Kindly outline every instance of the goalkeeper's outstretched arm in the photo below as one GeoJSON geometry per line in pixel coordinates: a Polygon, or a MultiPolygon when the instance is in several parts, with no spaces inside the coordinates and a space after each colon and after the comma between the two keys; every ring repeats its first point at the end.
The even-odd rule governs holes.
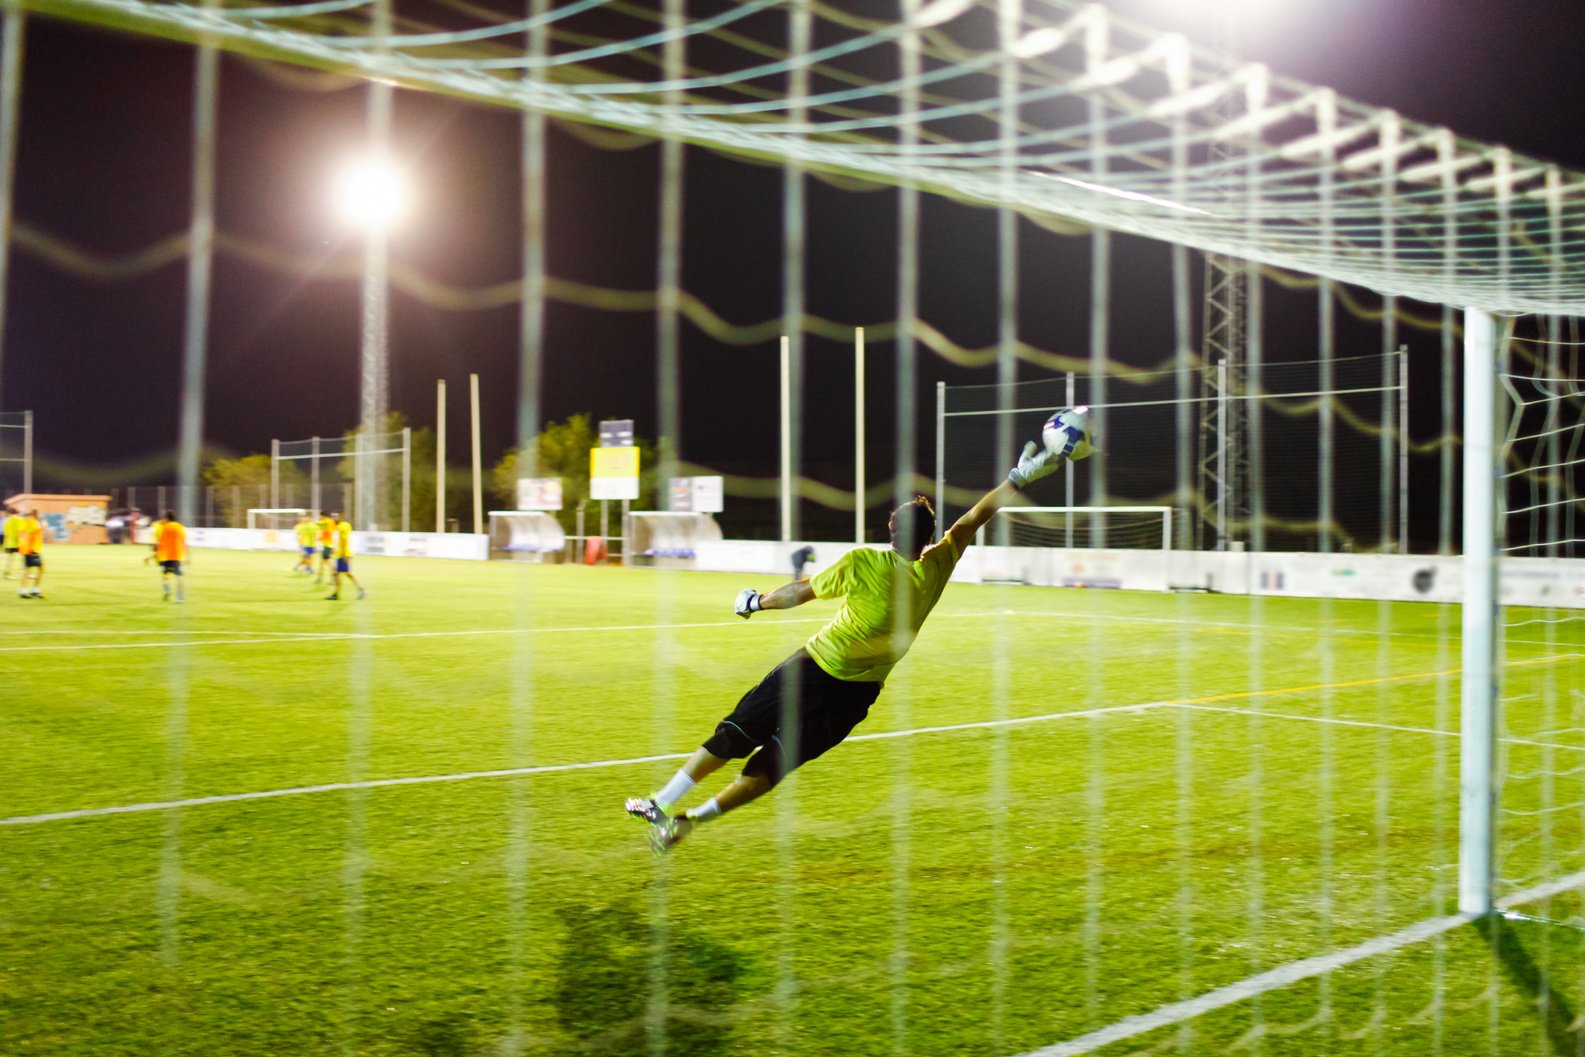
{"type": "Polygon", "coordinates": [[[960,556],[972,543],[980,528],[984,526],[998,510],[1013,501],[1019,494],[1019,489],[1009,481],[1005,481],[985,495],[949,529],[947,534],[952,540],[960,556]]]}
{"type": "Polygon", "coordinates": [[[1011,502],[1026,485],[1051,473],[1062,463],[1063,455],[1030,442],[1025,447],[1014,468],[1009,472],[1008,479],[986,494],[952,526],[948,533],[960,556],[972,543],[975,536],[997,511],[1011,502]]]}

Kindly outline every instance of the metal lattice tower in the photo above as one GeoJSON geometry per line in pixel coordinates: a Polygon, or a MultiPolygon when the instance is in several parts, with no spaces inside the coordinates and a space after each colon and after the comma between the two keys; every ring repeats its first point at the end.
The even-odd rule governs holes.
{"type": "MultiPolygon", "coordinates": [[[[1196,546],[1227,550],[1232,527],[1249,523],[1249,465],[1247,444],[1249,401],[1238,399],[1245,391],[1247,327],[1247,263],[1216,252],[1204,254],[1204,289],[1201,350],[1205,396],[1198,441],[1200,495],[1204,498],[1204,516],[1197,520],[1196,546]]],[[[1220,174],[1221,189],[1231,205],[1238,197],[1238,183],[1246,150],[1240,137],[1212,138],[1207,149],[1211,171],[1220,174]]],[[[1240,93],[1236,88],[1220,96],[1209,112],[1214,126],[1234,122],[1244,110],[1240,93]]],[[[1233,18],[1225,16],[1220,27],[1219,50],[1230,60],[1235,52],[1233,18]]]]}

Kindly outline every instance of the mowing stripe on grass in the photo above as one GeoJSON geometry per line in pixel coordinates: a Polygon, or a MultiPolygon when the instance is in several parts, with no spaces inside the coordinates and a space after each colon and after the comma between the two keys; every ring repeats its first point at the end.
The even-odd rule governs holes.
{"type": "MultiPolygon", "coordinates": [[[[356,782],[342,782],[176,800],[80,809],[0,819],[0,825],[20,825],[246,801],[316,793],[552,773],[622,766],[687,758],[687,752],[662,755],[428,776],[414,776],[356,782]]],[[[1204,704],[1211,701],[1276,696],[1340,687],[1352,687],[1457,674],[1456,671],[1423,673],[1220,695],[1176,701],[1166,700],[998,720],[976,721],[856,735],[845,740],[852,742],[885,740],[927,734],[1034,724],[1057,720],[1170,707],[1199,707],[1203,710],[1248,714],[1250,710],[1209,708],[1204,704]]],[[[1569,659],[1577,654],[1563,657],[1513,662],[1509,664],[1532,664],[1547,660],[1569,659]]],[[[1430,728],[1391,728],[1432,734],[1443,733],[1430,728]]],[[[1305,719],[1311,718],[1261,712],[1274,718],[1305,719]]],[[[1386,726],[1355,721],[1336,721],[1349,725],[1386,726]]],[[[1545,743],[1505,739],[1516,743],[1549,746],[1545,743]]],[[[1557,744],[1554,748],[1579,748],[1557,744]]],[[[592,629],[545,629],[550,630],[588,630],[592,629]]],[[[690,627],[715,625],[676,625],[690,627]]]]}
{"type": "MultiPolygon", "coordinates": [[[[168,642],[102,643],[85,645],[67,644],[48,644],[0,647],[0,652],[23,652],[205,647],[264,644],[279,644],[303,641],[372,640],[432,638],[558,633],[589,633],[607,631],[633,632],[726,627],[737,626],[741,621],[715,621],[671,624],[611,625],[568,627],[544,627],[377,633],[338,633],[286,634],[272,638],[240,638],[201,642],[168,642]]],[[[829,617],[780,619],[775,624],[797,624],[826,623],[829,617]]]]}
{"type": "MultiPolygon", "coordinates": [[[[1201,1016],[1205,1013],[1254,998],[1258,995],[1371,958],[1410,946],[1477,920],[1475,915],[1460,914],[1422,920],[1393,933],[1379,936],[1342,950],[1292,962],[1189,999],[1166,1005],[1147,1013],[1134,1015],[1070,1040],[1023,1053],[1017,1057],[1079,1057],[1102,1047],[1201,1016]]],[[[1585,886],[1585,870],[1507,896],[1497,902],[1498,909],[1506,910],[1585,886]]]]}
{"type": "MultiPolygon", "coordinates": [[[[1175,703],[1180,707],[1193,710],[1299,721],[1451,737],[1458,737],[1459,731],[1391,724],[1369,721],[1273,712],[1262,710],[1212,706],[1189,701],[1175,703]]],[[[1506,736],[1498,739],[1500,743],[1579,752],[1585,752],[1585,746],[1506,736]]]]}
{"type": "MultiPolygon", "coordinates": [[[[448,774],[327,783],[271,790],[217,795],[185,799],[80,809],[0,819],[0,826],[14,826],[259,800],[319,793],[454,782],[486,778],[516,777],[625,766],[686,759],[691,752],[448,774]]],[[[876,741],[927,734],[1041,723],[1063,719],[1091,717],[1110,713],[1135,712],[1176,705],[1168,700],[1000,720],[979,721],[855,735],[844,740],[848,742],[876,741]]]]}
{"type": "MultiPolygon", "coordinates": [[[[688,622],[690,623],[475,629],[378,633],[333,632],[204,631],[186,632],[66,629],[42,629],[31,631],[0,631],[0,635],[11,634],[102,635],[106,636],[184,634],[211,636],[235,635],[248,637],[223,638],[212,641],[155,641],[78,644],[39,643],[22,646],[0,646],[0,652],[39,652],[207,647],[319,641],[500,636],[527,634],[664,631],[738,626],[739,621],[688,622]]],[[[1039,610],[1035,611],[939,611],[935,619],[1048,618],[1147,624],[1188,624],[1198,626],[1289,632],[1314,636],[1318,629],[1312,626],[1267,624],[1039,610]]],[[[1328,628],[1334,634],[1441,639],[1435,633],[1395,632],[1366,629],[1328,628]]],[[[827,623],[829,616],[805,618],[787,617],[755,625],[827,623]]],[[[1569,654],[1561,656],[1509,662],[1513,664],[1546,663],[1562,659],[1583,659],[1585,654],[1569,654]]],[[[1507,639],[1508,644],[1566,646],[1572,643],[1550,643],[1538,640],[1507,639]]],[[[1431,675],[1458,675],[1456,669],[1431,675]]],[[[1424,678],[1429,676],[1417,675],[1400,678],[1424,678]]]]}

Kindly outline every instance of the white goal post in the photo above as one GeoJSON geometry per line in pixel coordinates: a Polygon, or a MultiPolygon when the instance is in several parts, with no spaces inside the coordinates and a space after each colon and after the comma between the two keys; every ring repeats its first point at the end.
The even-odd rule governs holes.
{"type": "Polygon", "coordinates": [[[1173,587],[1173,510],[1167,506],[1015,506],[1001,509],[981,532],[980,576],[981,582],[1008,582],[1044,586],[1103,587],[1164,591],[1173,587]]]}

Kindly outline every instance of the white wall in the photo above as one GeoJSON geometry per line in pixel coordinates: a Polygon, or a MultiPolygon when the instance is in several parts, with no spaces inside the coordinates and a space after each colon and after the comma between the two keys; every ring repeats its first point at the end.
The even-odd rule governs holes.
{"type": "MultiPolygon", "coordinates": [[[[1172,587],[1210,590],[1227,594],[1406,601],[1461,602],[1463,586],[1462,558],[1414,555],[1212,552],[1173,552],[1165,565],[1160,551],[975,547],[969,550],[953,574],[954,582],[982,582],[1013,579],[1039,586],[1103,586],[1156,591],[1172,587]]],[[[1501,560],[1501,597],[1504,604],[1585,609],[1585,559],[1510,558],[1501,560]]],[[[790,575],[790,553],[803,543],[728,540],[700,545],[694,569],[783,576],[790,575]]],[[[806,568],[811,574],[825,568],[857,545],[814,541],[819,561],[806,568]]]]}

